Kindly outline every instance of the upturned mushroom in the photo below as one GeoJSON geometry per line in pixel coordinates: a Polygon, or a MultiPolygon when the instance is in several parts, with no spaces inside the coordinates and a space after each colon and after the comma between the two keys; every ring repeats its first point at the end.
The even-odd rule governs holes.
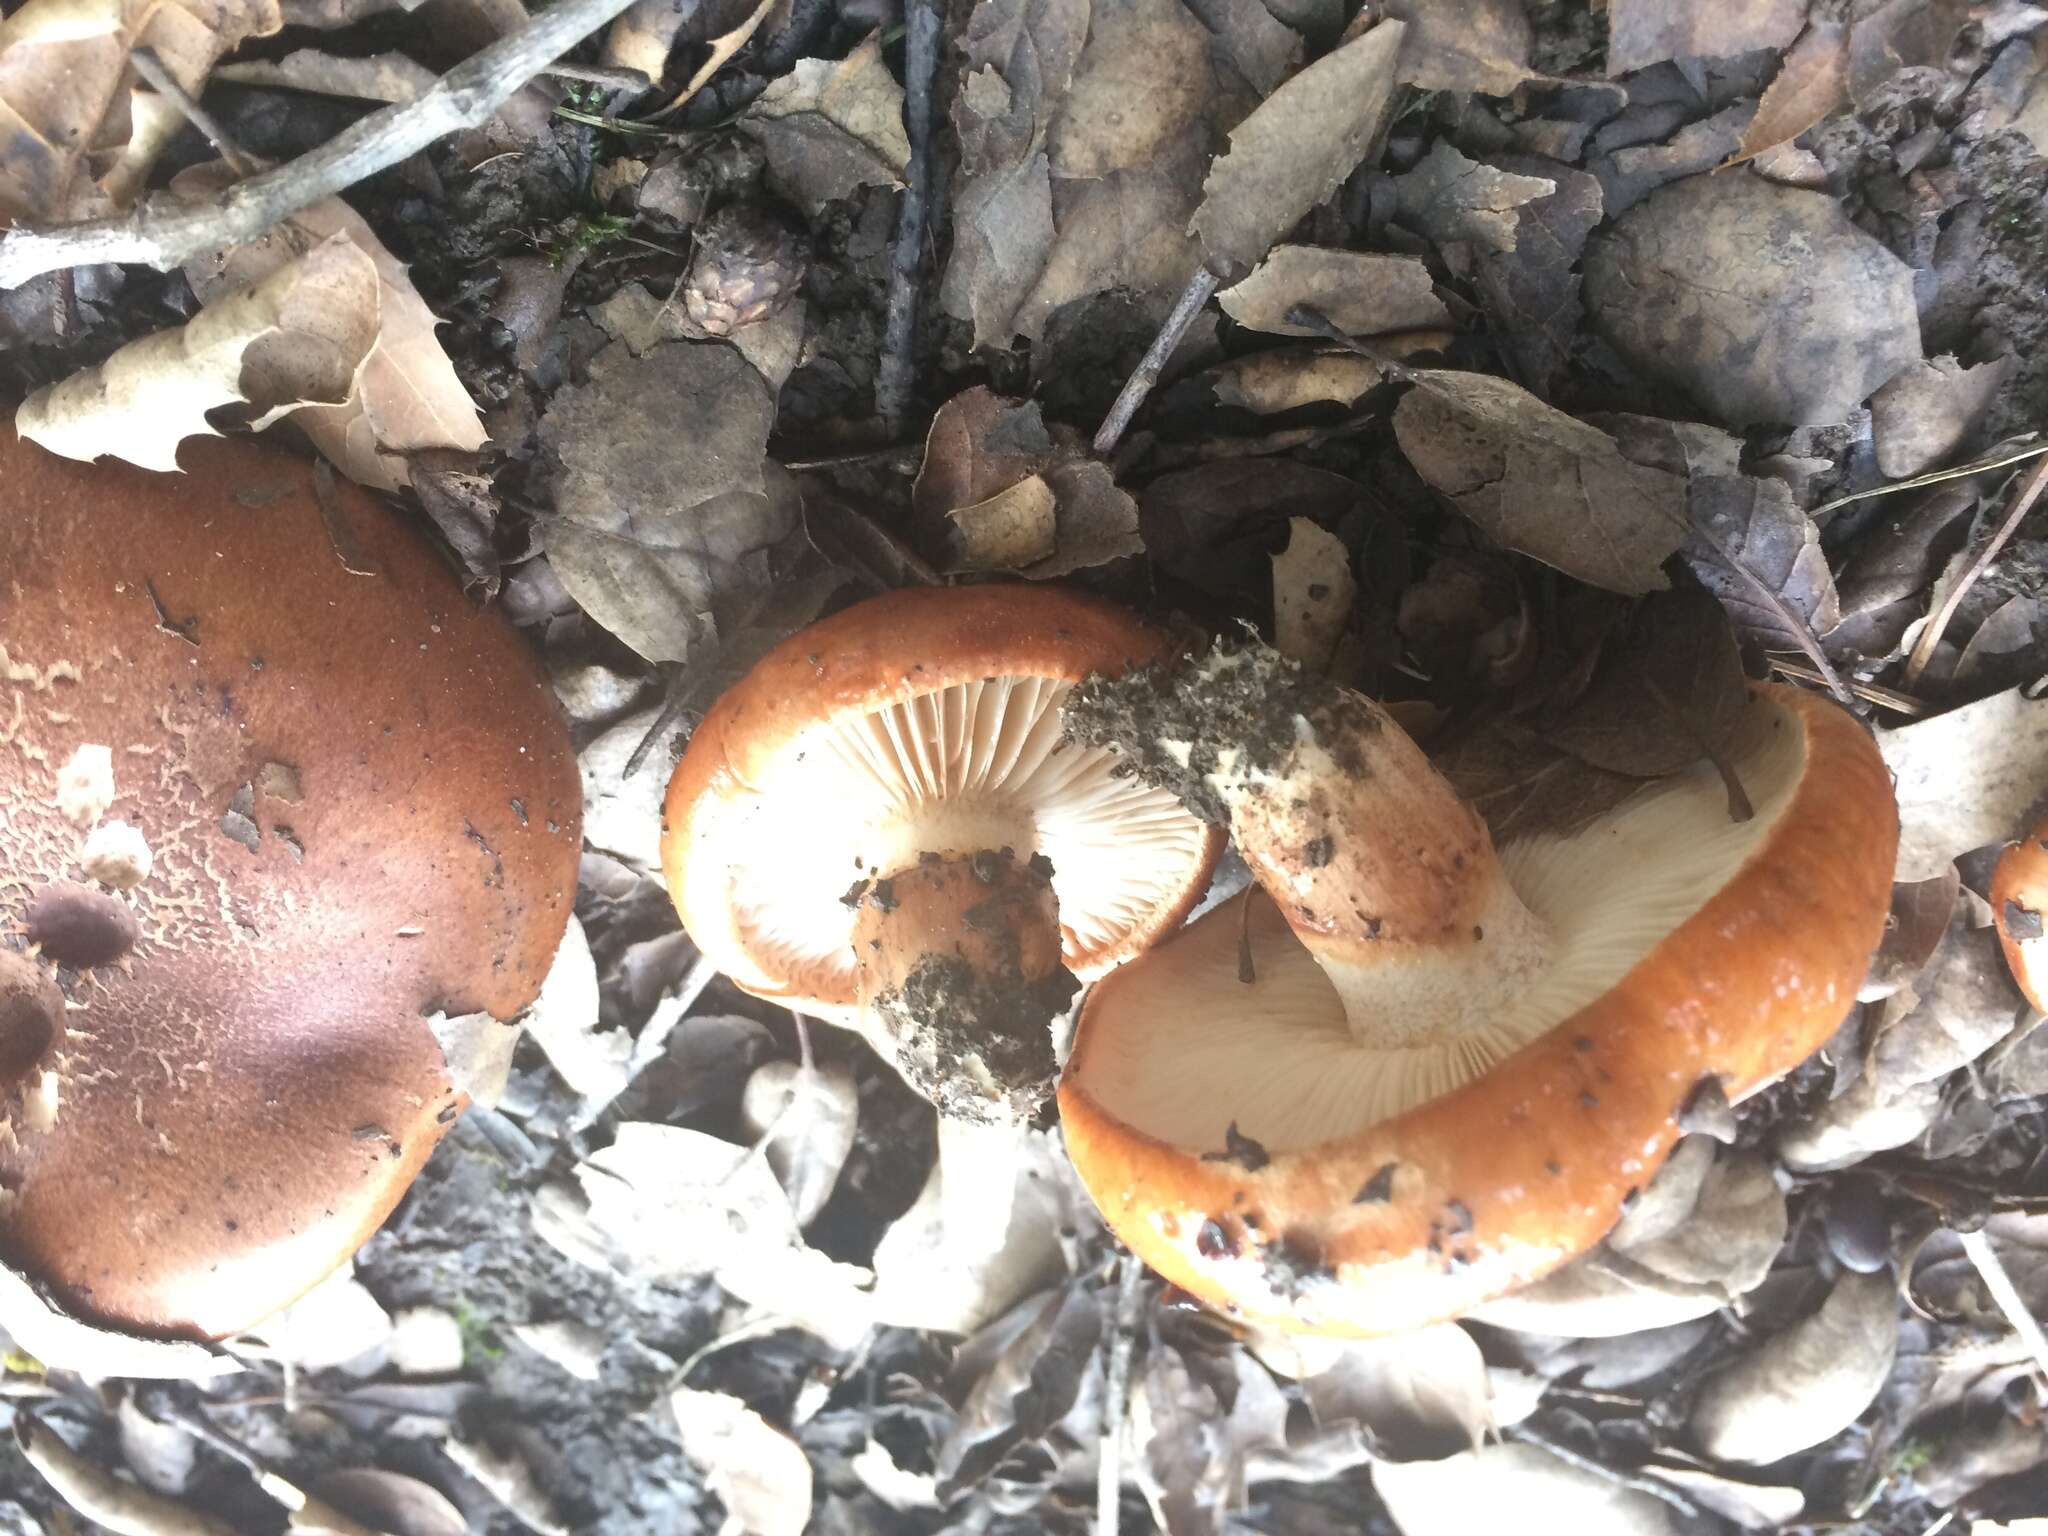
{"type": "Polygon", "coordinates": [[[1727,760],[1755,807],[1748,821],[1732,821],[1723,777],[1709,764],[1654,784],[1577,830],[1493,847],[1487,828],[1383,709],[1256,646],[1216,649],[1200,664],[1083,684],[1064,712],[1074,740],[1117,747],[1141,781],[1171,787],[1208,820],[1228,826],[1260,889],[1191,925],[1098,984],[1088,999],[1058,1096],[1070,1155],[1112,1228],[1164,1277],[1220,1307],[1279,1328],[1372,1336],[1442,1319],[1542,1275],[1600,1239],[1665,1157],[1696,1094],[1741,1100],[1818,1049],[1851,1005],[1886,916],[1898,820],[1885,767],[1864,729],[1833,705],[1784,687],[1756,687],[1727,760]]]}
{"type": "Polygon", "coordinates": [[[348,1258],[394,1206],[466,1099],[443,1056],[431,1015],[513,1017],[539,988],[575,897],[581,790],[567,732],[541,670],[511,627],[472,604],[436,553],[392,512],[348,484],[317,490],[312,464],[243,441],[191,441],[178,477],[57,459],[7,434],[0,446],[0,1178],[0,1255],[65,1313],[134,1335],[221,1338],[278,1311],[348,1258]]]}
{"type": "Polygon", "coordinates": [[[2036,1010],[2048,1008],[2042,1000],[2048,995],[2048,925],[2048,820],[2044,820],[2001,853],[1994,867],[1990,895],[1995,925],[2007,963],[2020,989],[2036,1010]]]}
{"type": "Polygon", "coordinates": [[[1051,1090],[1056,1071],[1051,1026],[1082,980],[1110,970],[1179,925],[1205,888],[1222,840],[1164,789],[1116,776],[1110,751],[1062,743],[1061,708],[1073,684],[1089,674],[1116,674],[1164,653],[1164,636],[1113,606],[1058,588],[1022,585],[900,591],[853,606],[802,631],[770,653],[712,707],[694,733],[668,787],[663,843],[665,872],[683,923],[704,954],[744,990],[859,1031],[941,1110],[941,1162],[955,1161],[948,1213],[963,1216],[974,1201],[990,1223],[1005,1215],[1004,1150],[1051,1090]],[[984,1188],[963,1175],[983,1145],[984,1188]]]}

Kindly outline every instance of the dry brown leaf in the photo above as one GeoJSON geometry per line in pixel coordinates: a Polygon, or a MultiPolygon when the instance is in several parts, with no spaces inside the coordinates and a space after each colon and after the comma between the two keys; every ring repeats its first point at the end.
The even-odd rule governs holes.
{"type": "Polygon", "coordinates": [[[1552,408],[1509,381],[1485,375],[1434,370],[1424,372],[1396,409],[1393,426],[1403,452],[1429,485],[1500,544],[1612,592],[1643,593],[1668,586],[1660,564],[1680,546],[1685,530],[1685,484],[1679,477],[1628,462],[1608,434],[1552,408]]]}
{"type": "Polygon", "coordinates": [[[1900,1303],[1895,1280],[1887,1274],[1843,1275],[1818,1313],[1767,1339],[1708,1381],[1693,1409],[1689,1426],[1702,1449],[1718,1460],[1753,1463],[1772,1462],[1826,1440],[1851,1425],[1877,1397],[1898,1349],[1900,1303]]]}
{"type": "Polygon", "coordinates": [[[1136,502],[1115,483],[1109,468],[1089,458],[1065,430],[1057,438],[1045,425],[1037,403],[1006,400],[980,385],[955,397],[937,412],[928,434],[925,459],[913,489],[912,504],[923,540],[963,554],[962,538],[989,539],[988,554],[1022,562],[989,567],[1016,570],[1028,579],[1047,580],[1142,551],[1136,502]],[[1044,495],[1051,496],[1051,541],[1045,543],[1044,495]]]}
{"type": "Polygon", "coordinates": [[[1908,366],[1871,396],[1872,428],[1878,469],[1889,479],[1905,479],[1941,464],[1963,446],[2013,374],[2018,360],[2008,352],[1990,361],[1966,368],[1954,355],[1946,354],[1908,366]]]}
{"type": "Polygon", "coordinates": [[[414,1477],[374,1468],[352,1468],[328,1472],[312,1482],[309,1491],[315,1498],[386,1536],[465,1536],[470,1527],[462,1513],[443,1493],[414,1477]]]}
{"type": "Polygon", "coordinates": [[[1314,671],[1327,670],[1345,631],[1357,593],[1349,551],[1340,539],[1310,520],[1299,516],[1289,519],[1289,544],[1272,558],[1274,629],[1274,648],[1314,671]]]}
{"type": "Polygon", "coordinates": [[[247,38],[275,33],[283,24],[276,0],[32,0],[0,24],[0,216],[45,223],[90,213],[91,190],[79,182],[83,157],[92,152],[116,157],[131,138],[124,118],[129,55],[136,47],[151,47],[176,83],[196,95],[216,60],[247,38]]]}
{"type": "Polygon", "coordinates": [[[1385,14],[1408,25],[1398,64],[1398,79],[1426,90],[1468,91],[1491,96],[1507,96],[1534,73],[1528,68],[1532,31],[1521,0],[1392,0],[1383,7],[1385,14]]]}
{"type": "Polygon", "coordinates": [[[1549,178],[1518,174],[1469,159],[1447,142],[1439,142],[1413,169],[1394,179],[1400,221],[1440,245],[1462,241],[1493,253],[1510,253],[1516,250],[1521,207],[1556,191],[1557,183],[1549,178]]]}
{"type": "Polygon", "coordinates": [[[1373,1486],[1404,1536],[1464,1536],[1481,1531],[1570,1532],[1601,1536],[1675,1536],[1692,1528],[1665,1502],[1582,1464],[1567,1462],[1532,1444],[1498,1444],[1441,1460],[1375,1464],[1373,1486]]]}
{"type": "Polygon", "coordinates": [[[1276,247],[1248,277],[1219,295],[1220,306],[1239,324],[1266,333],[1307,337],[1321,333],[1289,322],[1288,313],[1298,304],[1318,311],[1341,330],[1359,337],[1448,326],[1449,312],[1436,296],[1427,267],[1419,258],[1296,245],[1276,247]]]}
{"type": "Polygon", "coordinates": [[[1200,239],[1208,268],[1226,280],[1241,280],[1308,211],[1324,201],[1364,158],[1382,132],[1392,102],[1406,26],[1390,19],[1349,40],[1287,81],[1231,132],[1229,151],[1214,161],[1189,228],[1200,239]]]}
{"type": "Polygon", "coordinates": [[[1101,292],[1120,289],[1156,318],[1162,318],[1198,260],[1186,230],[1214,142],[1243,105],[1219,75],[1211,33],[1180,0],[1061,0],[1047,4],[997,0],[976,10],[964,41],[967,68],[952,110],[962,154],[954,185],[954,248],[941,291],[947,311],[973,322],[976,346],[1006,346],[1019,334],[1036,341],[1056,310],[1101,292]]]}
{"type": "Polygon", "coordinates": [[[872,34],[842,60],[803,59],[759,96],[741,117],[741,129],[757,141],[767,156],[770,177],[800,206],[811,209],[854,194],[862,185],[900,186],[909,162],[909,144],[903,124],[903,92],[883,61],[879,33],[872,34]]]}
{"type": "Polygon", "coordinates": [[[338,97],[392,103],[411,102],[438,80],[436,73],[402,53],[391,52],[359,57],[339,55],[309,48],[295,50],[278,60],[240,62],[223,65],[213,73],[216,80],[240,84],[276,87],[338,97]]]}
{"type": "Polygon", "coordinates": [[[1611,76],[1628,73],[1670,58],[1727,57],[1764,49],[1782,50],[1793,41],[1805,20],[1809,0],[1717,0],[1711,4],[1697,4],[1690,0],[1612,0],[1608,8],[1608,69],[1611,76]]]}
{"type": "Polygon", "coordinates": [[[1376,1458],[1392,1461],[1436,1458],[1476,1449],[1493,1423],[1489,1409],[1491,1392],[1485,1361],[1470,1334],[1455,1324],[1441,1324],[1379,1339],[1341,1341],[1300,1382],[1318,1424],[1330,1426],[1353,1420],[1367,1430],[1376,1458]]]}
{"type": "Polygon", "coordinates": [[[1205,374],[1219,403],[1263,415],[1276,414],[1318,403],[1350,404],[1380,383],[1384,375],[1378,363],[1354,352],[1306,350],[1265,351],[1222,363],[1205,374]]]}
{"type": "Polygon", "coordinates": [[[801,1447],[734,1396],[682,1387],[671,1394],[670,1405],[678,1425],[685,1454],[705,1477],[705,1486],[726,1506],[727,1528],[753,1536],[799,1536],[811,1518],[812,1471],[801,1447]]]}
{"type": "Polygon", "coordinates": [[[956,570],[1015,571],[1050,556],[1055,546],[1056,497],[1042,476],[1032,474],[984,501],[951,510],[956,570]]]}
{"type": "MultiPolygon", "coordinates": [[[[302,409],[293,420],[342,472],[359,483],[388,491],[410,483],[405,454],[435,450],[474,452],[487,440],[479,415],[436,335],[439,320],[414,289],[405,267],[385,247],[363,219],[337,197],[311,205],[252,241],[188,262],[185,273],[203,304],[215,302],[222,294],[262,280],[323,240],[346,239],[373,262],[377,284],[375,339],[346,398],[337,405],[302,409]]],[[[218,165],[190,169],[173,180],[173,190],[189,196],[229,183],[228,172],[218,165]]]]}
{"type": "Polygon", "coordinates": [[[743,623],[772,582],[771,553],[800,526],[801,500],[790,478],[764,457],[775,408],[774,391],[737,350],[722,343],[665,342],[638,357],[616,342],[593,358],[586,383],[560,390],[543,418],[539,436],[563,466],[553,488],[556,516],[543,525],[551,563],[569,592],[599,623],[650,661],[688,661],[722,632],[743,623]]]}
{"type": "Polygon", "coordinates": [[[1847,98],[1850,29],[1846,24],[1815,18],[1782,60],[1778,72],[1760,100],[1756,114],[1745,131],[1734,161],[1748,160],[1791,141],[1827,117],[1847,98]]]}
{"type": "Polygon", "coordinates": [[[1912,271],[1883,245],[1856,227],[1830,197],[1782,187],[1740,171],[1689,178],[1653,194],[1592,240],[1584,262],[1589,314],[1630,366],[1688,390],[1713,409],[1725,425],[1826,423],[1842,420],[1875,389],[1921,357],[1912,271]]]}
{"type": "Polygon", "coordinates": [[[715,61],[705,67],[712,72],[751,35],[769,5],[756,6],[756,0],[709,0],[700,7],[681,4],[678,0],[637,0],[609,26],[601,52],[602,62],[613,67],[639,71],[652,85],[661,82],[671,54],[680,40],[701,40],[712,43],[715,61]],[[737,32],[739,38],[721,57],[717,49],[737,32]],[[756,12],[751,21],[746,18],[751,10],[756,12]]]}
{"type": "Polygon", "coordinates": [[[1939,877],[1956,857],[1971,850],[2018,837],[2048,787],[2048,701],[2031,700],[2017,688],[1878,736],[1880,748],[1894,779],[1901,822],[1897,880],[1914,881],[1939,877]]]}
{"type": "Polygon", "coordinates": [[[247,404],[261,427],[309,404],[334,405],[347,400],[376,336],[379,275],[373,261],[346,238],[335,235],[253,286],[228,293],[183,327],[133,341],[96,366],[32,394],[16,412],[19,433],[66,457],[89,460],[108,454],[151,469],[175,470],[177,446],[189,435],[215,435],[206,412],[228,404],[247,404]]]}

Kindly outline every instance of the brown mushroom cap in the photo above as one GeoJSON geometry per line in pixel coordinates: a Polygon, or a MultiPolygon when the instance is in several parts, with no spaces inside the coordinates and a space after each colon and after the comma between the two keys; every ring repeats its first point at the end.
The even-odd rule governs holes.
{"type": "Polygon", "coordinates": [[[963,856],[1003,848],[1051,859],[1065,963],[1084,978],[1119,964],[1180,924],[1205,887],[1222,841],[1166,792],[1112,774],[1113,753],[1062,745],[1059,706],[1071,684],[1093,673],[1118,673],[1163,654],[1166,637],[1122,610],[1074,592],[1041,585],[902,590],[858,604],[801,632],[772,651],[708,711],[677,767],[667,794],[663,849],[666,877],[685,926],[705,954],[747,992],[792,1003],[837,1023],[858,1023],[858,982],[852,943],[860,888],[934,853],[963,856]]]}
{"type": "Polygon", "coordinates": [[[316,497],[311,464],[244,441],[190,441],[182,476],[62,461],[7,434],[0,448],[0,946],[41,938],[38,965],[64,982],[67,1027],[0,1090],[0,1254],[74,1314],[130,1331],[223,1337],[290,1302],[348,1257],[395,1204],[465,1100],[450,1081],[427,1016],[482,1011],[507,1020],[536,994],[573,904],[580,836],[580,781],[563,721],[536,661],[509,625],[471,604],[438,556],[388,508],[346,483],[316,497]],[[102,903],[133,918],[133,948],[115,960],[88,950],[107,928],[102,903]],[[82,862],[95,825],[118,830],[82,862]]]}
{"type": "Polygon", "coordinates": [[[1731,823],[1722,779],[1709,765],[1656,785],[1568,837],[1529,838],[1499,853],[1509,887],[1551,934],[1548,960],[1444,1040],[1362,1045],[1338,988],[1360,948],[1344,933],[1319,966],[1314,922],[1287,920],[1265,895],[1248,897],[1253,983],[1239,983],[1239,906],[1215,911],[1098,984],[1088,1000],[1058,1096],[1069,1153],[1113,1230],[1165,1278],[1218,1306],[1274,1326],[1351,1335],[1390,1333],[1448,1317],[1543,1274],[1598,1241],[1668,1153],[1688,1098],[1713,1080],[1731,1102],[1775,1079],[1817,1049],[1841,1020],[1883,931],[1898,822],[1885,766],[1865,730],[1832,704],[1783,687],[1758,688],[1732,763],[1757,808],[1751,823],[1731,823]]]}
{"type": "Polygon", "coordinates": [[[2002,853],[1994,866],[1990,895],[1996,927],[2010,970],[2023,993],[2037,1010],[2045,1008],[2042,999],[2048,996],[2048,819],[2002,853]]]}

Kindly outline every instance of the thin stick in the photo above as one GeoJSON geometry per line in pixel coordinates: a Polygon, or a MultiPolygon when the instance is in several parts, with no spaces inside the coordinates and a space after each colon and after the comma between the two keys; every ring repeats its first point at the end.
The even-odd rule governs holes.
{"type": "Polygon", "coordinates": [[[1816,518],[1858,501],[1932,485],[2011,465],[2048,453],[2048,443],[2005,454],[2001,454],[1950,468],[1926,473],[1835,498],[1812,509],[1808,516],[1816,518]]]}
{"type": "Polygon", "coordinates": [[[1096,1536],[1119,1536],[1122,1475],[1122,1451],[1135,1333],[1140,1311],[1144,1266],[1127,1252],[1120,1257],[1117,1302],[1112,1322],[1105,1386],[1102,1435],[1098,1467],[1096,1536]]]}
{"type": "Polygon", "coordinates": [[[652,83],[644,73],[636,69],[597,66],[558,61],[536,72],[551,77],[598,85],[614,90],[647,91],[652,83]]]}
{"type": "MultiPolygon", "coordinates": [[[[13,288],[42,273],[91,263],[132,262],[167,270],[202,252],[252,239],[281,220],[419,152],[450,133],[482,125],[515,92],[556,59],[625,10],[633,0],[559,0],[518,31],[476,52],[410,103],[389,105],[363,118],[319,148],[281,166],[239,182],[207,202],[195,203],[163,194],[153,195],[122,216],[49,227],[15,226],[0,236],[0,288],[13,288]]],[[[687,20],[702,0],[678,0],[687,20]]]]}
{"type": "Polygon", "coordinates": [[[935,0],[911,0],[906,16],[905,117],[910,153],[892,254],[886,307],[885,338],[875,384],[876,407],[888,437],[900,436],[912,392],[912,366],[931,174],[932,100],[942,22],[935,0]]]}
{"type": "Polygon", "coordinates": [[[1669,1505],[1687,1517],[1696,1519],[1700,1512],[1698,1506],[1678,1490],[1651,1477],[1634,1475],[1611,1468],[1523,1425],[1514,1425],[1503,1431],[1503,1438],[1522,1442],[1536,1446],[1568,1465],[1613,1484],[1647,1494],[1669,1505]]]}
{"type": "Polygon", "coordinates": [[[1992,1298],[2030,1353],[2037,1370],[2048,1379],[2048,1340],[1982,1230],[1957,1234],[1964,1252],[1978,1272],[1992,1298]]]}
{"type": "Polygon", "coordinates": [[[1930,616],[1907,662],[1901,680],[1906,689],[1913,690],[1932,659],[1939,642],[1960,603],[2019,526],[2020,522],[2048,486],[2048,457],[2041,457],[2019,488],[2003,520],[1930,616]]]}
{"type": "MultiPolygon", "coordinates": [[[[1892,689],[1851,678],[1846,684],[1857,698],[1891,712],[1920,719],[1935,712],[1932,707],[1922,701],[1892,689]]],[[[1803,681],[1825,686],[1827,680],[1811,666],[1774,653],[1768,658],[1772,671],[1803,681]]]]}
{"type": "Polygon", "coordinates": [[[168,101],[203,135],[237,177],[248,177],[261,168],[261,163],[246,154],[237,143],[206,110],[165,68],[153,49],[142,46],[131,53],[130,62],[139,76],[168,101]]]}
{"type": "Polygon", "coordinates": [[[1105,458],[1115,449],[1139,408],[1158,381],[1170,357],[1219,286],[1221,281],[1205,267],[1197,270],[1107,414],[1092,443],[1094,453],[1105,458]]]}

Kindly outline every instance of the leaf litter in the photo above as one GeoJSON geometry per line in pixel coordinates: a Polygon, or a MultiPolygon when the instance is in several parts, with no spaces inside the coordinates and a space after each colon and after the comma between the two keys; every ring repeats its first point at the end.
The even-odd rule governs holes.
{"type": "MultiPolygon", "coordinates": [[[[403,1381],[398,1364],[309,1367],[301,1383],[366,1465],[418,1436],[447,1454],[402,1464],[467,1504],[549,1530],[1086,1528],[1109,1436],[1124,1452],[1124,1529],[1315,1531],[1387,1510],[1404,1534],[1513,1522],[1673,1531],[1705,1509],[1754,1531],[1877,1510],[1880,1530],[1925,1530],[1921,1500],[2027,1459],[1995,1394],[2025,1354],[1953,1229],[2029,1195],[2041,1073],[1976,893],[1987,852],[2026,829],[2048,784],[2026,685],[2045,671],[2041,545],[2030,523],[1980,561],[2013,487],[1968,457],[2040,424],[2039,194],[2018,171],[2041,87],[2038,19],[1898,0],[1843,16],[1784,0],[1720,9],[1631,0],[1586,18],[1506,0],[1372,7],[1354,25],[1325,5],[1057,1],[980,7],[945,28],[935,126],[922,131],[891,30],[854,6],[639,15],[611,32],[650,86],[563,80],[463,145],[174,276],[89,266],[0,300],[0,349],[22,393],[73,379],[51,432],[172,462],[181,437],[290,414],[343,470],[424,510],[472,585],[528,624],[574,719],[592,813],[579,922],[502,1072],[498,1108],[469,1114],[361,1268],[361,1315],[452,1318],[463,1347],[453,1383],[403,1381]],[[1753,1103],[1694,1105],[1691,1136],[1602,1248],[1468,1325],[1293,1357],[1144,1287],[1134,1327],[1110,1304],[1113,1257],[1051,1134],[1037,1134],[994,1252],[947,1231],[925,1108],[837,1031],[793,1042],[787,1018],[698,973],[653,871],[665,763],[722,682],[789,629],[861,591],[1002,577],[1073,580],[1212,633],[1250,621],[1411,719],[1502,835],[1562,824],[1712,752],[1753,678],[1830,679],[1875,728],[1898,778],[1907,833],[1895,930],[1842,1033],[1806,1070],[1753,1103]],[[918,441],[884,440],[866,417],[897,203],[920,160],[946,185],[915,251],[933,287],[912,334],[918,441]],[[712,233],[728,208],[766,209],[812,252],[762,318],[712,233]],[[1152,330],[1190,292],[1194,306],[1107,458],[1088,436],[1152,330]],[[1768,1424],[1830,1440],[1765,1473],[1730,1426],[1768,1424]],[[250,290],[328,248],[351,296],[250,290]],[[1136,1359],[1128,1403],[1111,1406],[1106,1362],[1120,1333],[1136,1359]],[[689,317],[710,292],[742,323],[717,342],[689,317]],[[1938,655],[1907,677],[1906,649],[1941,605],[1938,655]],[[1938,1417],[1967,1401],[1988,1427],[1964,1436],[1938,1417]],[[1891,1261],[1926,1316],[1891,1304],[1891,1261]]],[[[27,126],[0,159],[15,216],[44,221],[129,205],[183,119],[125,68],[138,12],[59,14],[33,0],[0,33],[0,105],[27,126]]],[[[283,69],[234,50],[285,13],[158,11],[148,39],[189,91],[235,54],[209,101],[255,155],[297,154],[281,127],[321,109],[278,82],[402,95],[452,61],[439,0],[283,69]]],[[[100,1354],[21,1309],[16,1339],[129,1372],[205,1369],[193,1355],[100,1354]]],[[[2030,1214],[2000,1208],[1983,1230],[2029,1305],[2044,1304],[2030,1214]]],[[[203,1449],[170,1498],[227,1510],[247,1473],[203,1449]]],[[[212,1386],[204,1412],[261,1439],[267,1414],[212,1386]]]]}

